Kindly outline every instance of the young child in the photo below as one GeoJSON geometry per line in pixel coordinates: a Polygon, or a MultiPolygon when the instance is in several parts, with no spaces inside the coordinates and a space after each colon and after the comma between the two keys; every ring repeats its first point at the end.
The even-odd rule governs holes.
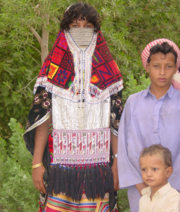
{"type": "Polygon", "coordinates": [[[130,96],[127,101],[120,122],[118,140],[118,166],[119,182],[120,188],[128,188],[128,196],[131,212],[139,212],[139,200],[142,194],[141,190],[147,186],[142,180],[141,175],[141,171],[139,165],[139,155],[143,148],[155,144],[161,144],[166,147],[171,151],[174,170],[169,180],[173,188],[174,188],[180,191],[180,137],[180,91],[175,89],[171,84],[172,77],[180,65],[180,51],[176,44],[167,39],[159,39],[152,42],[146,46],[141,55],[142,59],[143,65],[149,75],[152,84],[145,90],[130,96]]]}
{"type": "Polygon", "coordinates": [[[143,196],[141,197],[139,205],[139,212],[159,212],[163,211],[180,212],[180,194],[178,191],[171,187],[170,183],[168,183],[168,179],[171,175],[173,171],[172,165],[172,161],[171,152],[166,148],[160,145],[152,145],[152,146],[144,148],[140,155],[140,164],[143,182],[149,187],[142,189],[141,193],[143,196]]]}
{"type": "MultiPolygon", "coordinates": [[[[118,190],[117,155],[117,139],[118,129],[117,124],[120,118],[122,109],[121,95],[122,83],[122,76],[118,67],[112,57],[110,53],[100,29],[100,17],[95,8],[85,3],[80,2],[72,5],[66,10],[60,24],[60,30],[54,45],[51,51],[45,61],[38,76],[34,89],[35,96],[28,119],[27,128],[24,138],[28,149],[33,155],[32,168],[32,175],[34,186],[42,193],[47,193],[47,197],[46,212],[57,211],[108,211],[112,209],[115,203],[114,190],[118,190]],[[110,141],[114,158],[112,167],[109,166],[110,157],[110,141]],[[49,175],[46,192],[43,181],[43,175],[45,171],[44,177],[49,175]],[[110,121],[111,113],[113,116],[113,124],[110,126],[110,121]],[[52,127],[48,127],[52,123],[52,127]]],[[[40,201],[41,211],[44,210],[45,205],[44,201],[40,201]]]]}

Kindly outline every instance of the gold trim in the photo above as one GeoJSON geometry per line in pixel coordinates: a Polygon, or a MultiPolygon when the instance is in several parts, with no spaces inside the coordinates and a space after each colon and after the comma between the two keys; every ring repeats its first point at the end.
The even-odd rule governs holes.
{"type": "Polygon", "coordinates": [[[32,169],[38,168],[39,167],[43,165],[42,161],[41,163],[40,163],[33,165],[32,164],[32,169]]]}

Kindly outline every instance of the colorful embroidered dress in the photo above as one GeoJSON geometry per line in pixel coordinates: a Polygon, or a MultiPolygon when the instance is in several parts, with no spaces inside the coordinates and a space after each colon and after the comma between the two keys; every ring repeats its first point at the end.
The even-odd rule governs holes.
{"type": "MultiPolygon", "coordinates": [[[[47,191],[48,195],[64,195],[74,201],[78,202],[82,201],[82,197],[85,195],[86,199],[92,201],[98,198],[104,199],[108,192],[110,199],[114,195],[112,171],[109,165],[110,159],[110,114],[112,113],[113,119],[112,132],[117,136],[118,121],[122,112],[121,91],[123,87],[121,74],[116,64],[111,55],[104,39],[100,31],[95,33],[90,44],[86,49],[82,49],[77,46],[68,32],[59,32],[57,39],[50,53],[43,64],[34,88],[35,95],[32,107],[29,116],[26,132],[24,136],[28,150],[33,154],[34,144],[35,129],[52,115],[52,127],[44,154],[43,163],[47,170],[47,176],[48,180],[47,191]]],[[[51,202],[53,197],[49,196],[47,205],[51,202]]],[[[111,202],[109,207],[112,208],[111,202]]]]}

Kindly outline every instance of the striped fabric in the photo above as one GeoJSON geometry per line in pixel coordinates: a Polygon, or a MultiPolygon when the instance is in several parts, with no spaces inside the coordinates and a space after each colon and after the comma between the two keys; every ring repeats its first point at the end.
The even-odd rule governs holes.
{"type": "Polygon", "coordinates": [[[163,38],[162,39],[158,39],[151,42],[146,46],[142,52],[141,57],[144,68],[146,69],[147,61],[149,57],[150,53],[150,49],[154,46],[158,44],[162,44],[162,43],[166,42],[171,46],[173,47],[177,54],[177,69],[179,68],[180,64],[180,51],[178,47],[175,43],[170,40],[163,38]]]}
{"type": "Polygon", "coordinates": [[[173,76],[172,83],[173,87],[178,90],[180,90],[180,73],[177,71],[173,76]]]}
{"type": "Polygon", "coordinates": [[[107,193],[106,192],[105,197],[102,201],[100,198],[97,198],[93,201],[89,201],[86,197],[84,193],[83,196],[80,202],[75,202],[70,198],[69,198],[62,194],[54,196],[49,196],[48,198],[46,207],[45,212],[82,212],[80,211],[87,212],[92,212],[90,211],[99,212],[109,212],[109,194],[107,193]]]}

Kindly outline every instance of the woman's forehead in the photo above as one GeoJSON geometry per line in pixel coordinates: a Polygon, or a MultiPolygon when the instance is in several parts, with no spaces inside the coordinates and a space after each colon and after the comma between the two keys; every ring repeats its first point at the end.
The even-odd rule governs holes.
{"type": "Polygon", "coordinates": [[[74,19],[72,23],[87,23],[85,24],[90,23],[92,22],[87,21],[86,18],[82,19],[80,18],[78,19],[74,19]]]}
{"type": "Polygon", "coordinates": [[[86,21],[86,17],[85,17],[81,15],[80,17],[79,15],[79,18],[74,19],[73,22],[84,21],[86,21]]]}

